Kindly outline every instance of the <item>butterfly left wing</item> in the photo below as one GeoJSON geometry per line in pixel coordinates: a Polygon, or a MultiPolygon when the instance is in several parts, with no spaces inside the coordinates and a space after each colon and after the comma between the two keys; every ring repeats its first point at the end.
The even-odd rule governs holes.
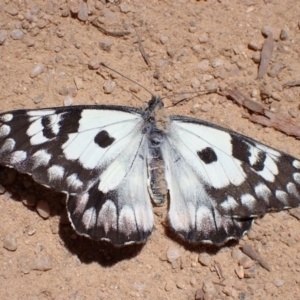
{"type": "Polygon", "coordinates": [[[144,136],[141,132],[144,122],[139,110],[132,108],[112,106],[73,106],[75,107],[34,110],[19,110],[0,114],[0,164],[14,168],[20,172],[30,174],[36,182],[65,193],[69,196],[67,207],[70,219],[77,232],[97,240],[104,239],[112,241],[115,245],[133,242],[142,242],[150,235],[153,225],[153,218],[151,204],[147,189],[147,175],[146,162],[147,148],[144,136]]]}
{"type": "Polygon", "coordinates": [[[244,136],[217,126],[195,119],[179,116],[172,116],[169,130],[162,148],[166,169],[166,178],[170,194],[170,200],[169,219],[171,227],[185,239],[194,242],[205,242],[217,244],[222,244],[230,239],[238,239],[250,228],[254,216],[262,215],[271,210],[279,210],[300,205],[300,162],[291,156],[280,152],[244,136]]]}

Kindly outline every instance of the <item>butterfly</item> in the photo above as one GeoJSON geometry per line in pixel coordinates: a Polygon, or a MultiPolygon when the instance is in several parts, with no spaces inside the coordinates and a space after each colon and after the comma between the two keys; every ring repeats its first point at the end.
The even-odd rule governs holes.
{"type": "Polygon", "coordinates": [[[68,215],[72,225],[78,234],[97,240],[106,240],[117,246],[133,243],[145,242],[153,230],[154,222],[152,203],[159,205],[169,202],[168,220],[170,228],[182,238],[192,243],[208,243],[220,245],[231,239],[239,239],[250,229],[255,216],[260,216],[271,210],[277,211],[300,205],[300,161],[295,158],[235,132],[198,119],[182,116],[168,116],[161,97],[153,96],[145,110],[140,110],[132,107],[107,105],[60,107],[32,110],[16,110],[0,114],[0,164],[13,168],[22,173],[29,173],[36,182],[66,194],[68,215]]]}

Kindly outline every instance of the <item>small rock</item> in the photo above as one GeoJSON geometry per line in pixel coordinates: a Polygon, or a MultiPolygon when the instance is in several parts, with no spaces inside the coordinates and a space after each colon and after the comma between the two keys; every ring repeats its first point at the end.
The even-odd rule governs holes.
{"type": "Polygon", "coordinates": [[[252,60],[256,63],[260,63],[261,57],[260,52],[255,52],[252,56],[252,60]]]}
{"type": "Polygon", "coordinates": [[[205,59],[203,60],[199,63],[197,65],[197,69],[201,71],[208,71],[210,67],[210,63],[209,60],[205,59]]]}
{"type": "Polygon", "coordinates": [[[32,70],[29,75],[31,78],[35,78],[36,77],[42,73],[43,73],[44,69],[44,66],[41,64],[37,64],[32,70]]]}
{"type": "Polygon", "coordinates": [[[33,98],[33,102],[36,104],[40,103],[40,101],[41,103],[44,97],[44,94],[41,94],[33,98]]]}
{"type": "Polygon", "coordinates": [[[99,61],[97,60],[93,60],[88,63],[88,68],[92,70],[97,70],[100,66],[99,61]]]}
{"type": "Polygon", "coordinates": [[[275,63],[272,67],[268,73],[269,76],[273,78],[277,77],[279,73],[284,67],[285,66],[281,63],[275,63]]]}
{"type": "Polygon", "coordinates": [[[284,280],[279,278],[278,278],[274,280],[274,284],[278,287],[282,286],[284,284],[284,280]]]}
{"type": "Polygon", "coordinates": [[[207,112],[212,109],[212,104],[208,103],[205,103],[207,104],[203,104],[201,107],[201,109],[203,112],[207,112]]]}
{"type": "Polygon", "coordinates": [[[255,265],[255,261],[254,261],[248,257],[246,256],[244,256],[239,262],[239,263],[244,269],[248,269],[254,266],[255,265]]]}
{"type": "Polygon", "coordinates": [[[243,279],[245,277],[244,274],[244,268],[241,266],[237,266],[239,267],[235,268],[235,272],[240,279],[243,279]]]}
{"type": "Polygon", "coordinates": [[[289,113],[292,118],[296,118],[298,115],[296,111],[294,110],[290,110],[292,109],[288,110],[289,113]]]}
{"type": "Polygon", "coordinates": [[[199,254],[198,260],[201,264],[205,266],[209,266],[211,262],[211,256],[208,254],[204,252],[204,253],[199,254]]]}
{"type": "Polygon", "coordinates": [[[38,254],[40,255],[35,256],[33,260],[32,259],[31,268],[33,270],[46,271],[52,269],[52,262],[51,258],[45,255],[44,255],[38,254]]]}
{"type": "Polygon", "coordinates": [[[115,81],[114,81],[109,80],[105,82],[103,86],[104,93],[107,94],[111,94],[113,92],[117,85],[115,81]]]}
{"type": "Polygon", "coordinates": [[[64,102],[64,106],[71,106],[72,105],[74,101],[72,97],[68,95],[64,98],[63,104],[64,102]]]}
{"type": "Polygon", "coordinates": [[[262,27],[261,31],[264,36],[267,37],[271,34],[274,34],[274,30],[271,26],[267,25],[266,25],[262,27]]]}
{"type": "Polygon", "coordinates": [[[196,278],[197,277],[192,276],[190,280],[190,284],[194,287],[197,286],[198,282],[196,278]]]}
{"type": "Polygon", "coordinates": [[[121,3],[119,6],[121,12],[123,13],[127,13],[131,11],[131,7],[128,5],[124,3],[121,3]]]}
{"type": "Polygon", "coordinates": [[[204,293],[210,296],[211,297],[213,298],[210,299],[214,299],[213,297],[214,297],[217,292],[217,291],[214,285],[211,281],[205,281],[203,284],[203,289],[204,293]]]}
{"type": "Polygon", "coordinates": [[[139,92],[141,88],[136,84],[132,85],[129,87],[129,89],[130,91],[134,93],[138,93],[139,92]]]}
{"type": "Polygon", "coordinates": [[[213,68],[217,68],[223,66],[224,64],[224,60],[220,58],[216,58],[212,61],[211,65],[213,68]]]}
{"type": "Polygon", "coordinates": [[[84,88],[82,79],[80,77],[76,76],[74,76],[74,80],[77,90],[83,89],[84,88]]]}
{"type": "Polygon", "coordinates": [[[0,45],[2,45],[5,41],[8,35],[8,34],[7,30],[0,30],[0,45]]]}
{"type": "Polygon", "coordinates": [[[31,39],[29,39],[26,43],[27,47],[33,47],[35,44],[35,40],[31,39]]]}
{"type": "Polygon", "coordinates": [[[203,35],[202,33],[198,39],[200,43],[207,43],[209,38],[208,39],[208,35],[205,33],[203,33],[203,35]]]}
{"type": "Polygon", "coordinates": [[[83,0],[81,0],[79,7],[78,15],[77,16],[80,21],[87,21],[88,17],[88,10],[87,3],[83,0]]]}
{"type": "Polygon", "coordinates": [[[165,35],[161,35],[160,38],[160,42],[163,44],[167,43],[168,39],[169,38],[165,35]]]}
{"type": "Polygon", "coordinates": [[[257,268],[258,267],[254,266],[248,269],[244,269],[244,278],[254,278],[256,277],[257,269],[257,268]]]}
{"type": "Polygon", "coordinates": [[[112,39],[108,38],[103,38],[101,42],[99,42],[99,45],[101,49],[108,52],[110,51],[112,46],[114,43],[112,39]]]}
{"type": "Polygon", "coordinates": [[[165,290],[168,292],[172,291],[173,289],[174,291],[175,286],[174,282],[170,280],[166,282],[165,286],[165,290]]]}
{"type": "Polygon", "coordinates": [[[248,45],[249,49],[256,51],[258,51],[262,49],[262,42],[260,42],[255,40],[250,42],[249,43],[248,45]]]}
{"type": "Polygon", "coordinates": [[[36,229],[31,225],[29,225],[26,230],[27,230],[27,234],[30,236],[32,236],[36,231],[36,229]]]}
{"type": "Polygon", "coordinates": [[[24,33],[19,29],[14,29],[11,34],[12,39],[15,40],[19,40],[23,39],[24,35],[24,33]]]}
{"type": "Polygon", "coordinates": [[[195,27],[191,26],[190,28],[189,26],[189,32],[191,33],[195,33],[197,31],[197,27],[195,27]]]}
{"type": "Polygon", "coordinates": [[[19,15],[18,14],[19,12],[17,8],[13,7],[7,7],[5,10],[7,13],[13,16],[19,15]]]}
{"type": "Polygon", "coordinates": [[[280,39],[283,40],[288,40],[289,38],[289,33],[287,29],[282,29],[280,35],[280,39]]]}
{"type": "Polygon", "coordinates": [[[195,300],[203,300],[204,298],[204,293],[202,289],[198,289],[196,292],[195,296],[195,300]]]}
{"type": "Polygon", "coordinates": [[[5,191],[3,195],[2,194],[2,199],[5,201],[9,200],[11,198],[12,194],[11,192],[5,191]]]}
{"type": "Polygon", "coordinates": [[[79,10],[80,10],[80,6],[78,2],[76,1],[71,0],[67,0],[68,7],[70,11],[74,14],[78,14],[79,10]]]}
{"type": "Polygon", "coordinates": [[[172,263],[172,262],[176,260],[181,256],[181,252],[179,248],[175,246],[169,246],[169,248],[167,250],[167,255],[168,261],[172,263]]]}
{"type": "Polygon", "coordinates": [[[14,236],[10,234],[8,234],[4,239],[3,244],[3,248],[4,248],[10,251],[15,251],[17,249],[18,245],[16,240],[14,236]]]}
{"type": "Polygon", "coordinates": [[[46,219],[50,217],[50,207],[47,201],[43,200],[40,200],[37,204],[36,209],[38,213],[42,218],[46,219]]]}

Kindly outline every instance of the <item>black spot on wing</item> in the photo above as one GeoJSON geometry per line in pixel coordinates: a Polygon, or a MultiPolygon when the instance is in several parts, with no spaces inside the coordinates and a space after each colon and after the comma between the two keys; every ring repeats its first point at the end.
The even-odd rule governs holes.
{"type": "Polygon", "coordinates": [[[113,143],[115,139],[112,137],[110,137],[108,132],[104,130],[102,130],[96,135],[94,139],[95,143],[99,145],[101,148],[105,148],[109,146],[113,143]]]}
{"type": "Polygon", "coordinates": [[[252,166],[252,168],[256,171],[262,171],[264,169],[265,165],[265,161],[267,156],[265,152],[262,151],[258,153],[258,157],[256,161],[252,166]]]}
{"type": "Polygon", "coordinates": [[[46,138],[51,139],[55,137],[56,135],[52,130],[51,124],[52,126],[50,116],[44,116],[46,117],[42,117],[42,121],[41,122],[44,128],[43,130],[43,134],[46,138]]]}
{"type": "Polygon", "coordinates": [[[233,135],[231,135],[232,152],[232,156],[237,159],[246,163],[249,164],[249,158],[251,155],[249,148],[249,147],[246,142],[240,139],[233,135]]]}
{"type": "Polygon", "coordinates": [[[213,149],[209,147],[206,148],[201,151],[198,151],[197,154],[202,161],[207,164],[209,164],[213,162],[217,161],[217,156],[213,149]]]}
{"type": "Polygon", "coordinates": [[[58,124],[60,126],[59,127],[64,134],[69,133],[73,133],[78,131],[79,127],[79,122],[81,118],[82,109],[77,109],[79,110],[74,110],[66,111],[62,110],[62,112],[59,111],[61,114],[61,118],[58,124]]]}

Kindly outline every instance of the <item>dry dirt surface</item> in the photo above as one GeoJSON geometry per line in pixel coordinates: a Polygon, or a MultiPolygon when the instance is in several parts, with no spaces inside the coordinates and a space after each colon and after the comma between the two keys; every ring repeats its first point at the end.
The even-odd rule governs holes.
{"type": "MultiPolygon", "coordinates": [[[[143,107],[151,96],[146,90],[124,78],[99,66],[99,62],[103,62],[139,83],[154,93],[163,96],[185,92],[237,87],[241,92],[276,112],[286,115],[299,122],[299,87],[283,89],[285,82],[300,80],[300,7],[296,0],[206,0],[148,1],[144,0],[118,1],[75,0],[71,1],[3,0],[0,4],[0,59],[1,111],[23,108],[38,108],[86,104],[110,104],[143,107]],[[273,35],[274,48],[266,74],[257,81],[259,59],[263,42],[271,31],[273,35]]],[[[31,181],[30,177],[8,169],[1,169],[0,228],[0,299],[248,299],[300,299],[300,224],[298,219],[287,211],[268,214],[254,223],[252,230],[237,243],[231,242],[220,248],[199,245],[192,246],[182,242],[169,233],[165,220],[167,207],[155,208],[155,229],[145,245],[116,248],[104,242],[95,242],[75,234],[66,216],[64,196],[42,187],[31,181]],[[242,253],[241,246],[261,256],[257,258],[242,253]]],[[[300,158],[300,141],[273,129],[254,124],[244,117],[249,115],[248,111],[219,94],[193,95],[192,99],[175,104],[167,97],[164,102],[170,113],[197,117],[236,131],[300,158]]]]}

